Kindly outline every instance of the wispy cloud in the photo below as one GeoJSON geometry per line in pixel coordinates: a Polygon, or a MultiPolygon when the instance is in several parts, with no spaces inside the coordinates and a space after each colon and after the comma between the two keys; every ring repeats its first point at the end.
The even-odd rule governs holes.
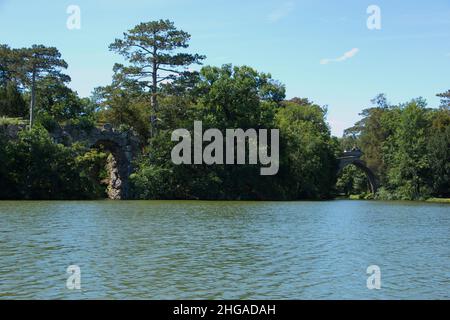
{"type": "Polygon", "coordinates": [[[287,16],[294,10],[295,6],[295,2],[293,1],[287,1],[289,2],[284,2],[280,7],[271,12],[268,16],[268,18],[269,22],[273,23],[277,22],[283,18],[287,16]]]}
{"type": "Polygon", "coordinates": [[[354,48],[347,52],[346,52],[340,57],[333,59],[322,59],[320,62],[320,64],[325,65],[334,62],[341,62],[349,59],[353,57],[360,51],[359,48],[354,48]]]}

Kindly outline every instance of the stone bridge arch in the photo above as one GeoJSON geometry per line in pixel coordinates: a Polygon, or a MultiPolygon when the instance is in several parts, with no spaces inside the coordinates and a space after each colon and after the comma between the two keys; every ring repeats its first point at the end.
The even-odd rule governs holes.
{"type": "Polygon", "coordinates": [[[378,189],[378,185],[376,177],[372,170],[369,168],[367,166],[363,160],[361,160],[363,153],[360,149],[355,149],[351,151],[345,151],[342,156],[338,158],[339,162],[339,169],[338,173],[342,171],[346,166],[350,165],[354,165],[365,173],[368,179],[369,183],[369,188],[371,193],[376,193],[378,189]]]}
{"type": "Polygon", "coordinates": [[[109,176],[109,181],[107,191],[108,198],[114,200],[119,200],[128,198],[128,178],[131,173],[131,160],[127,160],[126,152],[122,149],[118,143],[111,140],[98,140],[89,147],[105,151],[111,154],[107,159],[106,165],[109,176]]]}
{"type": "Polygon", "coordinates": [[[78,141],[86,143],[89,147],[106,151],[111,154],[107,161],[107,168],[109,175],[109,184],[107,190],[108,198],[114,200],[122,200],[130,198],[129,187],[129,177],[133,170],[132,162],[139,152],[139,139],[131,132],[120,132],[113,129],[111,125],[107,124],[100,128],[94,128],[88,131],[75,128],[69,126],[61,128],[51,133],[53,137],[57,142],[65,144],[71,144],[78,141]]]}

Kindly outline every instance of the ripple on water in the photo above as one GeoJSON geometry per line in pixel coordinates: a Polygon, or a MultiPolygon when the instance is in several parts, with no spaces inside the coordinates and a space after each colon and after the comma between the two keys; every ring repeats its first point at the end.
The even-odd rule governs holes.
{"type": "Polygon", "coordinates": [[[419,203],[354,202],[346,201],[320,202],[121,202],[99,201],[95,202],[0,202],[0,298],[77,299],[268,299],[371,299],[392,298],[415,299],[450,299],[450,223],[449,206],[419,203]],[[70,291],[66,289],[66,268],[73,264],[80,265],[82,274],[82,291],[70,291]],[[366,287],[366,268],[374,264],[380,266],[382,271],[382,291],[369,291],[366,287]]]}

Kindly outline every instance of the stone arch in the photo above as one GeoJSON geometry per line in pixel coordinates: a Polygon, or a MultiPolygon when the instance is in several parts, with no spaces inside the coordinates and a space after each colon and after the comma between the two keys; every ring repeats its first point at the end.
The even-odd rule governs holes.
{"type": "Polygon", "coordinates": [[[129,177],[132,172],[132,162],[134,158],[139,152],[139,140],[135,134],[131,131],[124,132],[115,130],[110,124],[105,124],[101,127],[95,127],[88,130],[82,130],[72,126],[63,126],[51,134],[55,140],[65,144],[71,144],[74,142],[80,141],[92,148],[102,148],[111,153],[112,157],[107,164],[110,177],[110,182],[108,188],[108,198],[115,200],[122,200],[129,199],[129,177]]]}
{"type": "Polygon", "coordinates": [[[91,148],[104,150],[110,153],[112,157],[108,157],[106,166],[109,176],[109,182],[107,192],[109,200],[120,200],[128,198],[128,179],[130,172],[130,162],[123,148],[115,141],[106,139],[99,139],[92,144],[91,148]]]}
{"type": "MultiPolygon", "coordinates": [[[[112,154],[113,160],[110,164],[110,188],[108,188],[108,195],[110,199],[121,200],[129,198],[129,177],[133,170],[132,165],[133,160],[139,153],[140,142],[137,136],[131,131],[124,132],[115,130],[110,124],[105,124],[101,127],[95,127],[88,129],[82,129],[72,125],[58,126],[49,132],[54,142],[69,146],[76,142],[81,142],[85,145],[92,148],[103,148],[112,154]]],[[[19,132],[27,128],[23,125],[10,125],[12,126],[1,127],[0,130],[6,132],[6,135],[12,139],[17,139],[19,132]]]]}
{"type": "Polygon", "coordinates": [[[338,174],[346,167],[349,165],[353,165],[364,172],[367,177],[369,184],[369,188],[371,193],[376,193],[378,189],[378,185],[376,177],[372,170],[366,166],[365,162],[360,159],[363,154],[360,150],[354,150],[350,152],[344,152],[343,156],[339,160],[339,167],[338,174]]]}

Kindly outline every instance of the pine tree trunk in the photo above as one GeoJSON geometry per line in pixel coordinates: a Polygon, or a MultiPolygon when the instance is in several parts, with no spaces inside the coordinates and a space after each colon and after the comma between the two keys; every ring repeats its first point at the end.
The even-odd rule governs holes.
{"type": "Polygon", "coordinates": [[[33,126],[34,117],[35,99],[35,91],[36,75],[36,71],[37,70],[33,69],[32,80],[31,94],[30,109],[30,121],[29,125],[30,129],[31,130],[33,126]]]}
{"type": "Polygon", "coordinates": [[[157,91],[157,75],[158,69],[156,59],[156,48],[154,48],[153,62],[152,71],[152,86],[151,91],[152,89],[151,102],[152,113],[151,118],[151,134],[152,136],[156,134],[157,126],[157,114],[158,110],[157,91]]]}

